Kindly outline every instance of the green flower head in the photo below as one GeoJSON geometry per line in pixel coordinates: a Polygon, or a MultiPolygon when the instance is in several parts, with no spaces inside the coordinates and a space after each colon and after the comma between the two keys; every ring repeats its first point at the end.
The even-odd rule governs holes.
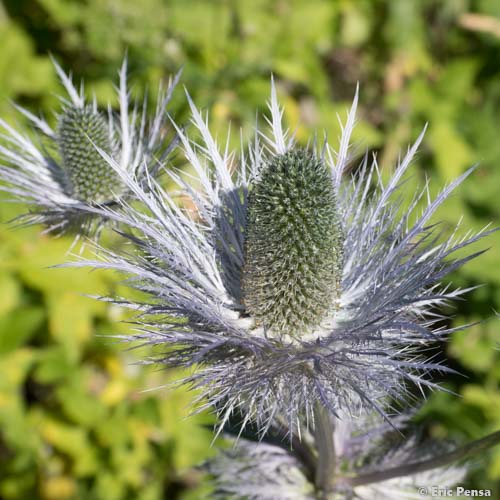
{"type": "Polygon", "coordinates": [[[90,105],[80,107],[68,106],[58,118],[57,138],[61,159],[61,165],[67,176],[68,189],[77,200],[97,203],[112,200],[124,189],[118,175],[103,157],[100,151],[112,156],[112,144],[108,124],[102,115],[90,105]]]}
{"type": "Polygon", "coordinates": [[[313,154],[302,149],[296,149],[273,157],[265,164],[249,191],[245,248],[245,264],[243,274],[244,303],[247,310],[254,318],[257,324],[279,335],[300,336],[318,326],[323,318],[335,308],[335,301],[339,298],[342,269],[343,237],[337,211],[335,194],[330,169],[313,154]]]}

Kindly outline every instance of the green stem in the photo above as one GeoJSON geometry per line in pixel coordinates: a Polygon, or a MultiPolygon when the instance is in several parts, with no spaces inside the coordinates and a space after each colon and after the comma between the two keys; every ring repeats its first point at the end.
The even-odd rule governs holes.
{"type": "Polygon", "coordinates": [[[314,413],[315,423],[315,441],[318,454],[317,464],[316,468],[315,485],[318,492],[318,497],[322,500],[331,499],[335,485],[335,465],[336,461],[333,437],[334,429],[332,418],[327,408],[319,403],[315,407],[314,413]]]}
{"type": "Polygon", "coordinates": [[[384,481],[394,478],[403,476],[412,475],[441,467],[444,467],[494,446],[500,444],[500,430],[481,439],[474,441],[452,451],[420,462],[415,462],[392,468],[359,475],[352,477],[339,478],[339,483],[347,484],[352,487],[384,481]]]}

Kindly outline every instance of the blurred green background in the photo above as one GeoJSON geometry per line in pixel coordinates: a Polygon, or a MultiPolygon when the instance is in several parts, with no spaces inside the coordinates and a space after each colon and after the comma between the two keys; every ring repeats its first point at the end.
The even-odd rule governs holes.
{"type": "MultiPolygon", "coordinates": [[[[315,129],[325,129],[334,146],[339,135],[338,113],[343,119],[359,80],[361,88],[361,105],[354,139],[356,152],[376,151],[383,170],[393,167],[400,152],[415,139],[427,121],[430,125],[408,188],[410,193],[429,176],[433,191],[477,162],[481,166],[440,211],[449,229],[463,215],[463,228],[478,230],[491,221],[498,225],[500,206],[500,2],[496,0],[212,0],[3,0],[0,4],[0,117],[23,124],[8,101],[12,100],[49,117],[58,106],[56,93],[61,91],[48,53],[95,92],[100,103],[113,99],[118,68],[127,50],[134,94],[140,96],[184,65],[182,81],[198,105],[210,111],[211,126],[222,135],[230,122],[236,143],[240,126],[246,140],[254,127],[256,110],[263,111],[269,95],[270,73],[274,73],[288,124],[304,143],[315,129]]],[[[119,290],[115,276],[47,267],[68,260],[69,239],[54,240],[40,235],[38,229],[11,229],[4,223],[0,228],[0,499],[154,499],[199,498],[206,487],[192,466],[212,454],[209,416],[186,418],[191,395],[182,390],[142,392],[176,378],[172,373],[135,366],[136,354],[97,335],[128,331],[121,311],[81,296],[119,290]]],[[[483,285],[452,311],[454,325],[481,320],[479,324],[455,335],[446,349],[447,363],[467,376],[442,380],[461,397],[441,393],[431,395],[420,416],[430,436],[462,440],[480,437],[500,427],[500,352],[493,349],[500,340],[498,325],[492,318],[500,306],[499,234],[478,246],[494,248],[449,279],[457,286],[483,285]]],[[[499,447],[480,459],[470,478],[471,484],[500,491],[500,451],[499,447]]],[[[170,110],[181,122],[188,116],[181,86],[170,110]]],[[[0,203],[0,219],[5,222],[21,212],[23,207],[0,203]]]]}

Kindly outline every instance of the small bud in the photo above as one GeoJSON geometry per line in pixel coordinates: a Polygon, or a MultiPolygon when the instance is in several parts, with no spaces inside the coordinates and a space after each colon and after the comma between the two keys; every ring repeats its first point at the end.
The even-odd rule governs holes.
{"type": "Polygon", "coordinates": [[[279,335],[286,335],[297,338],[317,327],[332,309],[339,296],[342,272],[343,236],[338,217],[335,194],[329,169],[323,162],[305,150],[295,150],[274,157],[262,170],[259,177],[250,188],[245,243],[245,261],[243,277],[244,301],[248,313],[255,318],[257,324],[279,335]]]}
{"type": "Polygon", "coordinates": [[[58,125],[58,143],[62,166],[67,175],[68,187],[72,197],[82,201],[99,203],[113,199],[122,191],[123,187],[117,174],[101,155],[97,148],[111,155],[112,151],[108,124],[102,115],[94,110],[90,105],[82,107],[73,106],[66,108],[59,118],[58,125]]]}

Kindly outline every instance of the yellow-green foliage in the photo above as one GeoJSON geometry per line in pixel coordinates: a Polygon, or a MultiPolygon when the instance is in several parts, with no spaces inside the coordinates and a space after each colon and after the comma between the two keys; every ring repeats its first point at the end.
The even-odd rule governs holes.
{"type": "MultiPolygon", "coordinates": [[[[7,499],[41,498],[58,500],[68,498],[122,499],[126,498],[153,499],[164,498],[168,491],[183,491],[185,482],[195,484],[197,479],[189,469],[210,455],[210,420],[206,415],[186,419],[190,395],[184,391],[160,389],[149,392],[143,390],[162,386],[171,380],[171,374],[161,371],[143,370],[133,364],[139,358],[115,340],[96,336],[130,332],[129,328],[117,321],[127,319],[123,312],[81,295],[85,293],[107,293],[114,285],[110,276],[73,269],[51,269],[47,267],[66,260],[65,252],[71,242],[65,239],[54,240],[36,234],[35,230],[13,230],[4,225],[0,230],[0,280],[3,300],[0,309],[0,482],[0,497],[7,499]]],[[[15,215],[11,207],[2,206],[2,221],[15,215]]]]}
{"type": "MultiPolygon", "coordinates": [[[[395,163],[400,150],[415,138],[426,122],[431,123],[412,178],[407,185],[410,192],[429,175],[436,187],[478,161],[482,165],[440,212],[445,216],[444,230],[462,214],[465,228],[476,230],[491,221],[499,221],[500,145],[498,134],[500,111],[500,3],[496,0],[142,0],[71,0],[4,0],[0,5],[0,116],[12,120],[14,115],[7,99],[15,99],[36,112],[40,109],[50,118],[56,79],[48,57],[49,50],[77,79],[84,77],[102,105],[113,95],[112,84],[126,49],[137,95],[184,64],[183,81],[198,105],[211,109],[211,126],[222,133],[230,120],[234,127],[243,126],[244,140],[251,134],[257,108],[268,99],[270,73],[274,73],[288,123],[303,143],[315,128],[326,129],[333,144],[339,132],[337,113],[344,115],[358,80],[361,85],[361,111],[355,133],[355,154],[377,149],[382,170],[395,163]]],[[[193,419],[183,421],[185,392],[139,393],[141,389],[163,384],[170,378],[163,372],[144,374],[129,364],[135,354],[94,335],[123,328],[114,324],[117,312],[78,294],[105,291],[114,279],[80,271],[45,269],[66,259],[67,240],[50,241],[32,231],[0,230],[0,498],[176,498],[177,473],[207,454],[208,438],[193,419]],[[169,486],[168,495],[159,491],[169,486]]],[[[498,324],[489,321],[455,335],[447,353],[470,378],[447,379],[448,386],[465,396],[461,399],[443,394],[433,397],[425,411],[432,421],[431,432],[457,437],[479,437],[499,427],[500,352],[493,347],[500,341],[498,324]]],[[[486,283],[455,311],[457,325],[490,317],[500,306],[499,232],[484,243],[497,249],[469,264],[452,279],[463,287],[486,283]]],[[[477,487],[488,488],[487,476],[500,478],[500,452],[496,451],[487,469],[478,470],[477,487]]],[[[186,105],[179,90],[172,110],[180,120],[185,115],[186,105]]],[[[15,213],[6,205],[0,206],[2,222],[15,213]]]]}

